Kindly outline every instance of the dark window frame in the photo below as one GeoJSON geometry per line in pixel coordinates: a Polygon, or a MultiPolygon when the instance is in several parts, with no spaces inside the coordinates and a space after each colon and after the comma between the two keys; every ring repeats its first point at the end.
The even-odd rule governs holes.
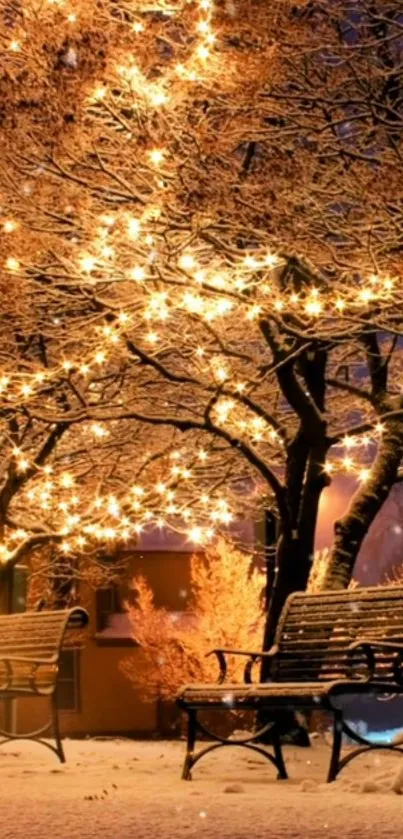
{"type": "Polygon", "coordinates": [[[96,590],[95,597],[95,617],[96,633],[101,632],[107,628],[109,616],[113,614],[121,614],[123,611],[120,593],[117,584],[112,583],[108,586],[102,587],[96,590]]]}
{"type": "Polygon", "coordinates": [[[62,649],[59,664],[59,673],[57,683],[57,702],[58,710],[62,713],[79,713],[81,710],[81,694],[80,671],[80,650],[76,647],[62,649]],[[63,684],[73,685],[73,705],[66,703],[63,704],[63,684]],[[63,676],[63,658],[71,654],[71,661],[73,665],[72,676],[63,676]]]}
{"type": "Polygon", "coordinates": [[[131,647],[138,646],[138,642],[133,638],[126,635],[111,637],[103,632],[109,628],[109,619],[111,615],[124,614],[128,611],[123,606],[124,598],[118,583],[111,583],[110,585],[99,588],[95,593],[95,629],[94,639],[98,646],[119,647],[131,647]]]}

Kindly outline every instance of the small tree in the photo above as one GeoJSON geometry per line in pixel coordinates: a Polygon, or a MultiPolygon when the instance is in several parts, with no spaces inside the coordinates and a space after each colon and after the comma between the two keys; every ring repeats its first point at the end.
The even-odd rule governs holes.
{"type": "MultiPolygon", "coordinates": [[[[209,547],[203,555],[197,553],[191,557],[189,598],[185,611],[179,614],[155,606],[152,592],[144,577],[134,578],[133,588],[137,595],[136,604],[128,607],[134,634],[145,656],[141,662],[136,656],[126,659],[121,666],[129,679],[143,690],[145,698],[151,701],[157,698],[172,699],[181,685],[190,682],[211,682],[217,678],[217,665],[214,657],[206,657],[206,653],[214,647],[227,647],[238,649],[260,649],[264,621],[262,597],[265,581],[265,575],[252,565],[252,557],[224,540],[218,540],[215,545],[209,547]]],[[[236,659],[230,676],[231,681],[241,681],[245,660],[236,659]]]]}

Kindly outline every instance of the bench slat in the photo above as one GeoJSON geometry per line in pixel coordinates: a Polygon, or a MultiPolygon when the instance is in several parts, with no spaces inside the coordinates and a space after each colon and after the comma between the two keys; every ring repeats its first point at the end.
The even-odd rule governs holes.
{"type": "Polygon", "coordinates": [[[352,602],[358,605],[385,603],[391,604],[395,601],[400,601],[403,596],[403,587],[398,586],[387,589],[383,588],[380,592],[380,588],[355,589],[346,591],[341,590],[336,592],[320,592],[312,594],[300,593],[290,596],[290,602],[289,606],[296,612],[307,608],[312,609],[328,607],[339,607],[347,610],[352,602]]]}
{"type": "Polygon", "coordinates": [[[383,609],[381,614],[374,611],[373,607],[369,610],[356,610],[352,612],[342,613],[338,610],[334,612],[323,611],[316,613],[308,613],[304,616],[291,614],[287,620],[287,625],[290,631],[297,630],[301,625],[314,628],[318,628],[327,626],[333,623],[339,623],[346,619],[349,624],[354,622],[359,623],[363,621],[368,623],[381,624],[386,621],[396,623],[403,622],[403,607],[395,607],[388,609],[383,609]]]}
{"type": "MultiPolygon", "coordinates": [[[[322,679],[331,673],[343,678],[348,677],[351,661],[348,652],[349,645],[359,638],[378,640],[394,639],[403,641],[403,586],[385,589],[373,588],[311,594],[303,593],[291,595],[285,606],[278,625],[276,641],[279,651],[273,664],[273,676],[280,681],[322,679]]],[[[393,666],[394,653],[377,655],[374,678],[394,682],[393,666]]],[[[355,655],[355,667],[364,664],[365,658],[355,655]]]]}

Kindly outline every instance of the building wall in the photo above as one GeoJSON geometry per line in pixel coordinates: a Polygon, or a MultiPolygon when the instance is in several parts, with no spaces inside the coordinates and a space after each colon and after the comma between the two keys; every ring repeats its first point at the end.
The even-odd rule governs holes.
{"type": "MultiPolygon", "coordinates": [[[[59,711],[59,717],[62,734],[84,736],[88,734],[141,734],[153,732],[157,727],[157,704],[144,702],[139,692],[129,682],[119,668],[120,661],[130,652],[127,648],[109,647],[98,647],[89,641],[79,653],[79,664],[80,702],[78,711],[59,711]]],[[[49,700],[45,698],[40,700],[36,699],[17,699],[15,721],[18,732],[37,728],[45,721],[49,706],[49,700]]],[[[137,648],[132,654],[142,655],[137,648]]]]}
{"type": "MultiPolygon", "coordinates": [[[[159,718],[157,703],[146,702],[138,688],[129,682],[120,668],[121,662],[129,656],[136,656],[141,662],[142,654],[141,648],[128,638],[111,638],[97,630],[96,597],[95,592],[83,589],[80,598],[90,617],[89,627],[84,634],[84,641],[78,652],[78,708],[74,711],[61,710],[59,715],[62,733],[67,735],[122,734],[148,734],[157,730],[159,718]]],[[[182,552],[170,553],[162,551],[145,552],[137,551],[126,555],[131,575],[141,574],[147,578],[155,594],[155,604],[173,611],[183,610],[186,603],[186,596],[189,585],[189,553],[182,552]]],[[[12,725],[19,731],[33,730],[43,724],[46,718],[49,699],[17,699],[12,716],[12,725]]],[[[0,609],[4,612],[7,599],[0,594],[0,609]]],[[[129,586],[125,586],[123,597],[129,593],[129,586]]],[[[4,707],[1,714],[4,720],[4,707]]]]}

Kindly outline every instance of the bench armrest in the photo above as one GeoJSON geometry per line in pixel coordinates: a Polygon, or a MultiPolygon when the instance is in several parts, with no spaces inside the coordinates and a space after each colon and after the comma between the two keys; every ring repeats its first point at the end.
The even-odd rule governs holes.
{"type": "Polygon", "coordinates": [[[368,655],[372,658],[373,664],[371,678],[374,674],[375,668],[375,651],[397,653],[393,661],[393,673],[395,680],[398,685],[403,686],[403,643],[400,639],[395,641],[392,639],[384,640],[375,640],[367,639],[355,643],[358,645],[366,648],[368,655]]]}
{"type": "Polygon", "coordinates": [[[272,658],[276,655],[278,650],[277,646],[273,646],[269,651],[252,651],[238,650],[223,648],[216,648],[209,651],[205,656],[215,655],[217,658],[220,672],[219,673],[218,683],[220,684],[225,681],[227,674],[228,664],[226,656],[230,655],[243,656],[247,657],[249,659],[246,664],[244,670],[244,682],[250,684],[252,680],[251,677],[251,673],[253,666],[258,659],[268,658],[272,658]]]}
{"type": "Polygon", "coordinates": [[[375,656],[370,643],[366,640],[359,640],[350,644],[347,651],[347,659],[350,663],[351,678],[360,681],[368,682],[373,678],[375,671],[375,664],[376,666],[375,656]],[[361,673],[354,674],[354,668],[358,666],[358,663],[354,663],[354,655],[357,653],[364,655],[366,660],[367,674],[365,675],[361,673]]]}
{"type": "Polygon", "coordinates": [[[0,668],[1,665],[5,666],[6,672],[6,684],[2,686],[2,690],[12,690],[12,684],[14,676],[13,669],[13,664],[26,664],[31,666],[31,671],[28,676],[28,679],[30,687],[35,694],[41,695],[42,692],[36,683],[36,673],[39,667],[46,665],[55,669],[55,676],[57,676],[58,668],[57,655],[47,659],[39,658],[32,659],[31,657],[17,656],[8,656],[0,658],[0,668]]]}

